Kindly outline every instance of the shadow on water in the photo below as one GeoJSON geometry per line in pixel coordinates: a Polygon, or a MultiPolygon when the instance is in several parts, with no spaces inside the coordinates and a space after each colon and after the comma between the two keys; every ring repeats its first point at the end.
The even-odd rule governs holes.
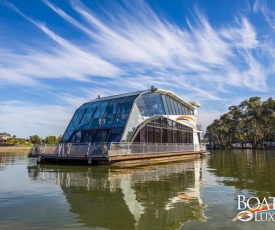
{"type": "Polygon", "coordinates": [[[83,167],[77,166],[73,167],[56,165],[41,165],[28,167],[29,178],[34,181],[58,184],[61,188],[71,208],[70,212],[77,214],[80,222],[84,223],[85,226],[112,229],[179,229],[185,223],[191,220],[205,221],[204,211],[206,206],[201,199],[200,190],[202,186],[201,161],[187,161],[179,163],[122,169],[108,166],[96,167],[83,167]]]}

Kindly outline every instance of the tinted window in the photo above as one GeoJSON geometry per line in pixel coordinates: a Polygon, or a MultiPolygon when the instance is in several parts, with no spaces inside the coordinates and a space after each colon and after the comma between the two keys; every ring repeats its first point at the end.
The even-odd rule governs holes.
{"type": "Polygon", "coordinates": [[[166,96],[166,101],[168,108],[168,114],[173,114],[173,112],[171,102],[168,96],[166,96]]]}
{"type": "Polygon", "coordinates": [[[96,110],[91,121],[90,126],[89,124],[89,129],[99,128],[98,127],[100,126],[101,120],[104,114],[108,104],[111,100],[106,100],[108,101],[103,101],[100,105],[96,110]]]}
{"type": "Polygon", "coordinates": [[[88,130],[90,131],[86,131],[83,138],[81,142],[88,143],[93,141],[94,135],[96,131],[97,130],[88,130]]]}
{"type": "Polygon", "coordinates": [[[119,142],[121,138],[123,132],[123,128],[115,128],[111,129],[111,130],[109,134],[108,141],[106,142],[119,142]]]}
{"type": "Polygon", "coordinates": [[[119,109],[121,105],[121,102],[126,98],[124,97],[120,98],[118,98],[114,100],[107,106],[106,111],[102,119],[100,128],[107,128],[111,127],[113,123],[119,109]]]}
{"type": "Polygon", "coordinates": [[[89,124],[91,119],[93,116],[95,111],[100,104],[102,102],[98,101],[93,103],[92,103],[86,110],[78,126],[78,129],[82,130],[87,128],[89,124]]]}
{"type": "Polygon", "coordinates": [[[171,114],[176,114],[175,105],[174,107],[173,99],[171,98],[169,98],[170,104],[171,104],[172,112],[171,114]]]}
{"type": "Polygon", "coordinates": [[[93,142],[105,142],[107,137],[108,133],[109,130],[103,129],[104,130],[98,129],[95,135],[93,142]]]}
{"type": "Polygon", "coordinates": [[[165,114],[169,114],[168,106],[167,105],[166,96],[164,95],[162,95],[162,99],[165,111],[165,114]]]}
{"type": "Polygon", "coordinates": [[[115,120],[113,124],[113,127],[124,127],[128,119],[128,117],[132,107],[134,101],[138,95],[133,95],[135,96],[130,96],[128,97],[121,103],[115,118],[115,120]]]}

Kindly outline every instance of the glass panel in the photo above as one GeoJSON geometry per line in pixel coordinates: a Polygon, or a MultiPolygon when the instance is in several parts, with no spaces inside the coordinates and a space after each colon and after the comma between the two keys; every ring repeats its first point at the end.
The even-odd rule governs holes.
{"type": "Polygon", "coordinates": [[[182,114],[182,108],[180,103],[178,103],[179,113],[181,116],[182,114]]]}
{"type": "Polygon", "coordinates": [[[173,143],[177,143],[177,131],[174,130],[173,133],[173,143]]]}
{"type": "Polygon", "coordinates": [[[176,127],[176,122],[174,121],[172,121],[173,127],[176,127]]]}
{"type": "Polygon", "coordinates": [[[180,104],[180,109],[181,115],[186,114],[184,112],[184,108],[182,104],[180,104]]]}
{"type": "Polygon", "coordinates": [[[146,107],[147,105],[148,116],[153,116],[157,114],[158,114],[157,104],[157,100],[156,99],[155,94],[148,94],[149,100],[148,99],[145,101],[146,107]]]}
{"type": "Polygon", "coordinates": [[[184,132],[183,135],[183,143],[187,143],[187,132],[184,132]]]}
{"type": "Polygon", "coordinates": [[[72,119],[71,122],[70,122],[68,127],[67,130],[70,131],[68,130],[72,131],[75,130],[75,127],[72,119]]]}
{"type": "Polygon", "coordinates": [[[161,95],[156,93],[146,93],[148,94],[144,94],[139,97],[136,103],[142,115],[148,117],[156,115],[161,115],[166,114],[162,100],[161,95]]]}
{"type": "Polygon", "coordinates": [[[89,106],[93,103],[91,102],[86,102],[88,103],[84,103],[79,109],[85,109],[89,107],[91,107],[89,106]]]}
{"type": "Polygon", "coordinates": [[[66,131],[63,136],[61,142],[61,143],[65,143],[68,142],[69,139],[73,131],[66,131]]]}
{"type": "Polygon", "coordinates": [[[167,95],[166,97],[166,100],[168,108],[168,112],[170,112],[167,114],[173,114],[171,103],[170,99],[167,95]]]}
{"type": "Polygon", "coordinates": [[[144,127],[140,130],[140,142],[144,142],[142,143],[147,142],[147,130],[146,126],[144,127]]]}
{"type": "Polygon", "coordinates": [[[169,112],[166,99],[165,96],[166,95],[162,95],[162,99],[165,111],[165,114],[169,114],[169,112]]]}
{"type": "Polygon", "coordinates": [[[112,99],[104,101],[103,101],[99,107],[97,107],[97,108],[90,123],[89,128],[90,129],[98,128],[100,125],[102,117],[104,114],[106,110],[108,104],[112,99]]]}
{"type": "Polygon", "coordinates": [[[138,95],[133,95],[135,96],[130,96],[125,99],[121,104],[119,108],[114,122],[113,127],[124,127],[126,123],[130,112],[134,101],[138,95]]]}
{"type": "Polygon", "coordinates": [[[141,116],[146,117],[148,117],[148,114],[147,107],[144,100],[146,97],[146,95],[142,95],[136,100],[135,104],[137,105],[137,109],[138,109],[141,115],[141,116]]]}
{"type": "MultiPolygon", "coordinates": [[[[166,113],[163,104],[161,95],[157,93],[145,93],[147,94],[140,95],[134,104],[132,110],[131,114],[128,120],[127,126],[125,129],[123,136],[122,141],[130,141],[131,138],[137,127],[146,119],[151,116],[158,115],[162,115],[166,113]]],[[[160,122],[158,122],[157,126],[160,126],[160,122]]]]}
{"type": "Polygon", "coordinates": [[[154,115],[161,115],[166,114],[164,108],[163,102],[160,94],[151,94],[150,100],[152,105],[153,105],[154,111],[154,115]]]}
{"type": "Polygon", "coordinates": [[[144,121],[144,117],[141,114],[139,109],[138,108],[136,103],[134,103],[131,114],[128,120],[127,125],[125,128],[125,129],[122,140],[125,141],[130,141],[132,137],[132,136],[137,128],[139,124],[140,124],[144,121]]]}
{"type": "Polygon", "coordinates": [[[167,129],[162,129],[162,143],[167,143],[167,129]]]}
{"type": "Polygon", "coordinates": [[[182,143],[182,132],[181,131],[177,131],[177,143],[182,143]]]}
{"type": "Polygon", "coordinates": [[[77,116],[74,116],[73,121],[75,128],[75,130],[77,126],[78,128],[78,125],[83,116],[83,115],[86,110],[87,109],[82,107],[85,106],[83,107],[87,106],[85,104],[79,108],[76,112],[77,116]]]}
{"type": "Polygon", "coordinates": [[[92,141],[94,137],[95,131],[97,130],[88,130],[90,131],[86,131],[83,138],[81,142],[88,143],[92,142],[92,141]]]}
{"type": "Polygon", "coordinates": [[[183,113],[181,111],[181,107],[180,103],[177,102],[178,112],[179,115],[183,113]]]}
{"type": "Polygon", "coordinates": [[[167,126],[167,119],[165,118],[161,118],[161,127],[162,127],[166,128],[167,126]]]}
{"type": "Polygon", "coordinates": [[[192,143],[192,137],[191,133],[188,132],[188,143],[192,143]]]}
{"type": "Polygon", "coordinates": [[[156,118],[158,119],[154,119],[154,126],[156,127],[160,127],[161,125],[161,118],[156,118]]]}
{"type": "Polygon", "coordinates": [[[148,122],[148,125],[154,127],[154,123],[155,125],[154,120],[150,120],[152,121],[148,122]]]}
{"type": "Polygon", "coordinates": [[[148,142],[150,143],[154,143],[155,141],[155,139],[154,128],[149,126],[147,127],[148,129],[148,142]]]}
{"type": "Polygon", "coordinates": [[[78,131],[77,133],[76,131],[70,141],[72,143],[79,143],[81,139],[81,135],[82,133],[81,132],[83,131],[78,131]]]}
{"type": "Polygon", "coordinates": [[[144,94],[140,96],[140,97],[137,101],[136,103],[142,115],[142,116],[149,117],[154,115],[154,112],[152,107],[151,104],[150,98],[150,94],[148,93],[149,94],[144,94]]]}
{"type": "Polygon", "coordinates": [[[172,130],[167,130],[167,143],[173,143],[172,140],[172,130]]]}
{"type": "Polygon", "coordinates": [[[123,128],[114,128],[110,130],[109,136],[107,142],[120,142],[121,137],[123,132],[123,128]]]}
{"type": "Polygon", "coordinates": [[[108,128],[112,126],[114,120],[120,106],[122,101],[127,97],[122,97],[120,98],[115,99],[111,102],[110,102],[102,119],[101,125],[100,128],[108,128]]]}
{"type": "Polygon", "coordinates": [[[140,131],[136,136],[133,142],[138,143],[140,142],[140,131]]]}
{"type": "Polygon", "coordinates": [[[167,120],[167,124],[168,128],[172,128],[171,129],[173,128],[173,124],[172,120],[168,119],[167,120]]]}
{"type": "Polygon", "coordinates": [[[154,141],[157,143],[161,143],[162,142],[161,137],[161,133],[159,128],[155,128],[155,136],[156,140],[154,141]]]}
{"type": "Polygon", "coordinates": [[[91,118],[92,118],[95,111],[99,105],[100,105],[101,101],[97,101],[97,102],[92,103],[88,109],[86,109],[86,111],[82,118],[82,119],[79,124],[77,129],[79,130],[83,130],[87,128],[87,127],[90,122],[91,118]]]}
{"type": "Polygon", "coordinates": [[[180,114],[178,106],[178,104],[174,99],[173,101],[175,106],[176,114],[180,114]]]}
{"type": "Polygon", "coordinates": [[[109,129],[102,129],[97,130],[97,131],[94,138],[93,142],[105,142],[107,136],[109,131],[109,129]]]}
{"type": "Polygon", "coordinates": [[[75,124],[76,123],[80,120],[79,119],[78,111],[76,111],[72,119],[71,120],[69,125],[68,126],[67,130],[71,130],[69,131],[75,130],[76,127],[75,124]]]}
{"type": "Polygon", "coordinates": [[[169,99],[171,106],[172,110],[172,114],[176,114],[175,107],[173,101],[172,97],[171,99],[170,97],[169,99]]]}
{"type": "Polygon", "coordinates": [[[187,111],[185,106],[183,107],[184,109],[184,114],[187,114],[187,111]]]}

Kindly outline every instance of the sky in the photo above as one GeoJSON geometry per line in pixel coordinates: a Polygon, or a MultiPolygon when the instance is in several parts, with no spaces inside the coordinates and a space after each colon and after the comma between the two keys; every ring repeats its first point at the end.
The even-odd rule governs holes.
{"type": "Polygon", "coordinates": [[[36,134],[44,138],[50,135],[58,136],[63,134],[74,112],[80,105],[97,97],[97,95],[106,96],[148,89],[152,86],[173,92],[187,101],[199,101],[202,106],[198,111],[198,122],[204,129],[222,114],[228,112],[228,106],[237,105],[244,100],[257,95],[264,100],[275,96],[275,0],[212,0],[208,1],[202,0],[119,0],[84,0],[61,1],[45,0],[0,0],[0,131],[25,138],[36,134]]]}

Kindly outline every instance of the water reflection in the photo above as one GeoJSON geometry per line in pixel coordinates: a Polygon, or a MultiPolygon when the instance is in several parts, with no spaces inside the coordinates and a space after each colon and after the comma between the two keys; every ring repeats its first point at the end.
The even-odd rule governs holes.
{"type": "Polygon", "coordinates": [[[34,181],[45,183],[53,183],[59,185],[63,191],[66,198],[71,207],[70,211],[79,215],[79,221],[83,222],[86,226],[99,227],[110,229],[161,229],[165,228],[174,229],[179,229],[186,222],[190,220],[204,221],[206,219],[204,215],[205,206],[201,198],[200,191],[202,185],[201,160],[170,164],[125,169],[109,167],[83,167],[47,166],[41,165],[28,167],[29,177],[34,181]]]}
{"type": "Polygon", "coordinates": [[[223,184],[229,186],[233,186],[240,190],[244,190],[248,191],[251,195],[255,195],[261,198],[272,196],[275,196],[275,183],[274,185],[275,177],[275,159],[273,150],[234,150],[228,151],[222,150],[224,151],[213,151],[209,159],[208,164],[209,168],[215,169],[211,172],[218,177],[218,180],[223,184]]]}
{"type": "Polygon", "coordinates": [[[5,151],[1,152],[0,153],[0,170],[6,167],[11,164],[15,164],[13,163],[18,162],[23,161],[28,153],[28,151],[9,152],[3,152],[5,151]]]}

